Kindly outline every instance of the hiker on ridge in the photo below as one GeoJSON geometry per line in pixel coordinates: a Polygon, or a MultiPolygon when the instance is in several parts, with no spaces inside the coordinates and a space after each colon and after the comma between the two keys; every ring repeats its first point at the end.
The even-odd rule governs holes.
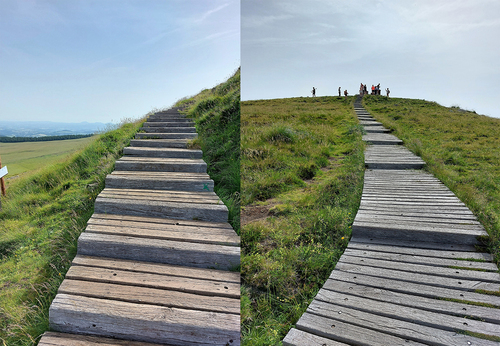
{"type": "Polygon", "coordinates": [[[315,97],[316,95],[316,91],[315,87],[313,87],[312,92],[312,96],[315,97]]]}
{"type": "Polygon", "coordinates": [[[386,88],[386,93],[388,98],[390,93],[390,92],[389,88],[386,88]]]}
{"type": "Polygon", "coordinates": [[[338,94],[340,98],[341,96],[341,87],[338,88],[338,94]]]}
{"type": "Polygon", "coordinates": [[[347,100],[348,93],[347,89],[346,91],[345,89],[344,94],[347,100]]]}

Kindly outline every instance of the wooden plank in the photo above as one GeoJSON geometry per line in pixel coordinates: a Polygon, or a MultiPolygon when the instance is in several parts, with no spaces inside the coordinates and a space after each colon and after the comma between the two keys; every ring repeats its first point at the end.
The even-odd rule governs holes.
{"type": "Polygon", "coordinates": [[[168,191],[145,189],[129,189],[109,188],[105,188],[100,194],[99,196],[129,196],[133,198],[147,198],[148,196],[156,199],[169,200],[206,201],[210,203],[219,203],[220,199],[214,192],[204,191],[195,192],[189,191],[180,191],[178,190],[168,191]]]}
{"type": "Polygon", "coordinates": [[[37,346],[172,346],[172,344],[158,344],[139,342],[135,341],[106,338],[84,335],[53,332],[45,332],[39,342],[37,346]]]}
{"type": "Polygon", "coordinates": [[[283,346],[305,346],[303,345],[312,346],[348,346],[348,344],[343,343],[332,340],[325,338],[293,328],[288,332],[288,333],[283,341],[283,346]]]}
{"type": "Polygon", "coordinates": [[[360,284],[376,288],[385,289],[397,292],[416,295],[430,298],[445,299],[453,299],[463,301],[470,301],[480,303],[489,304],[500,308],[500,297],[461,290],[454,288],[449,288],[436,286],[432,286],[420,283],[416,283],[388,278],[383,278],[357,273],[349,273],[338,270],[334,270],[330,275],[329,280],[360,284]]]}
{"type": "Polygon", "coordinates": [[[306,312],[299,320],[296,325],[297,329],[326,338],[353,345],[388,346],[386,345],[397,346],[399,345],[404,346],[425,345],[415,341],[394,336],[389,334],[383,333],[356,325],[343,322],[344,321],[335,320],[316,315],[306,312]]]}
{"type": "Polygon", "coordinates": [[[351,282],[327,280],[323,289],[354,296],[361,297],[384,302],[401,305],[454,316],[458,316],[480,320],[492,323],[500,324],[500,315],[498,309],[472,305],[426,297],[398,292],[382,288],[377,288],[351,282]]]}
{"type": "Polygon", "coordinates": [[[127,155],[145,157],[155,157],[174,158],[197,159],[202,159],[202,151],[200,150],[187,149],[167,148],[158,148],[136,147],[125,147],[122,154],[127,155]]]}
{"type": "Polygon", "coordinates": [[[106,234],[153,239],[168,240],[181,241],[193,243],[210,244],[233,246],[240,246],[239,237],[235,234],[201,234],[193,232],[181,231],[173,231],[163,230],[161,231],[144,228],[137,228],[96,225],[88,225],[85,231],[95,233],[106,234]]]}
{"type": "Polygon", "coordinates": [[[173,179],[166,177],[162,177],[147,175],[143,176],[123,175],[108,175],[105,180],[105,186],[109,188],[109,187],[125,189],[131,188],[134,189],[149,189],[153,188],[159,190],[177,190],[181,189],[187,191],[214,191],[214,184],[212,180],[196,179],[173,179]]]}
{"type": "Polygon", "coordinates": [[[227,222],[228,218],[228,210],[226,206],[222,204],[180,203],[151,200],[141,199],[143,200],[116,198],[105,198],[97,196],[95,203],[94,211],[98,213],[121,214],[140,216],[163,217],[170,218],[200,220],[212,222],[227,222]]]}
{"type": "MultiPolygon", "coordinates": [[[[315,302],[321,302],[329,304],[333,309],[337,309],[344,314],[346,308],[355,314],[349,317],[354,319],[356,315],[355,310],[363,313],[360,314],[366,313],[389,318],[387,321],[395,320],[413,323],[419,325],[447,331],[465,330],[470,332],[479,333],[500,337],[500,325],[492,323],[475,320],[461,316],[453,316],[446,314],[433,312],[421,309],[395,304],[391,302],[383,302],[367,298],[354,296],[329,290],[321,289],[315,298],[315,302]]],[[[373,317],[375,320],[379,317],[373,317]]],[[[428,339],[425,341],[432,341],[428,339]]]]}
{"type": "Polygon", "coordinates": [[[240,345],[240,319],[238,315],[170,308],[77,296],[62,294],[58,294],[51,305],[49,313],[50,326],[53,331],[72,333],[80,333],[149,342],[163,343],[188,346],[195,345],[240,345]]]}
{"type": "Polygon", "coordinates": [[[456,259],[459,258],[473,258],[490,262],[494,260],[491,254],[478,252],[472,247],[468,247],[464,252],[458,249],[454,250],[437,250],[422,248],[413,248],[402,245],[398,246],[388,245],[382,245],[364,241],[364,242],[352,239],[349,243],[348,248],[363,250],[370,250],[378,252],[383,252],[409,255],[416,256],[456,259]]]}
{"type": "Polygon", "coordinates": [[[188,139],[155,139],[157,140],[149,139],[133,139],[130,141],[130,145],[136,147],[163,147],[168,148],[166,147],[173,148],[187,148],[188,139]]]}
{"type": "Polygon", "coordinates": [[[240,283],[240,273],[222,270],[194,268],[194,267],[179,266],[167,264],[161,264],[146,262],[142,262],[110,258],[95,257],[89,256],[77,255],[73,260],[72,265],[78,265],[92,267],[98,267],[108,269],[115,269],[143,273],[147,273],[161,275],[175,276],[206,280],[226,282],[230,282],[238,284],[240,283]]]}
{"type": "Polygon", "coordinates": [[[197,137],[197,133],[153,133],[155,134],[149,133],[136,133],[135,138],[138,139],[144,138],[145,139],[193,139],[197,137]]]}
{"type": "Polygon", "coordinates": [[[421,241],[412,240],[410,241],[402,239],[379,238],[363,237],[352,235],[351,241],[363,244],[370,245],[368,244],[387,246],[402,247],[406,247],[412,249],[418,249],[439,250],[448,251],[467,252],[469,253],[475,251],[475,247],[474,244],[458,244],[437,242],[421,241]]]}
{"type": "MultiPolygon", "coordinates": [[[[489,346],[497,345],[499,343],[475,338],[467,335],[459,334],[454,331],[449,331],[430,327],[373,314],[345,307],[314,300],[308,308],[308,313],[331,319],[332,324],[340,322],[355,325],[397,337],[427,344],[460,346],[479,345],[489,346]]],[[[386,343],[387,346],[392,343],[386,343]]]]}
{"type": "Polygon", "coordinates": [[[190,226],[196,227],[223,228],[227,228],[233,230],[230,224],[226,222],[210,222],[198,220],[187,220],[171,219],[164,217],[160,218],[150,217],[145,217],[129,215],[120,215],[108,214],[94,213],[89,221],[90,222],[97,219],[104,220],[116,220],[122,222],[135,222],[142,223],[141,227],[142,226],[146,227],[147,224],[169,225],[190,226]]]}
{"type": "Polygon", "coordinates": [[[141,273],[115,269],[110,269],[95,267],[79,266],[71,266],[66,275],[66,279],[82,281],[89,281],[133,286],[176,291],[200,295],[222,297],[239,299],[240,293],[240,287],[239,283],[204,280],[177,276],[161,275],[141,272],[141,273]]]}
{"type": "Polygon", "coordinates": [[[153,305],[203,311],[209,311],[236,314],[240,314],[240,300],[237,298],[230,298],[214,296],[206,296],[170,290],[133,286],[118,284],[103,283],[94,281],[86,281],[65,279],[59,288],[58,293],[77,295],[96,298],[121,301],[133,303],[153,305]]]}
{"type": "Polygon", "coordinates": [[[93,226],[97,227],[102,226],[116,227],[134,229],[154,230],[158,232],[173,232],[181,234],[185,232],[188,233],[199,234],[203,236],[213,235],[216,236],[226,236],[231,237],[236,235],[233,229],[227,227],[223,228],[219,227],[204,227],[170,224],[148,223],[144,223],[132,221],[126,221],[110,219],[92,218],[89,220],[87,228],[90,230],[89,226],[93,226]]]}
{"type": "Polygon", "coordinates": [[[83,232],[78,239],[78,254],[90,256],[111,257],[123,259],[180,265],[202,268],[213,268],[227,270],[234,268],[240,264],[240,247],[193,243],[164,240],[140,238],[83,232]]]}
{"type": "Polygon", "coordinates": [[[500,284],[487,282],[478,279],[452,278],[440,276],[423,274],[414,272],[407,272],[398,270],[367,266],[347,263],[343,256],[342,256],[336,266],[336,270],[342,271],[354,274],[361,274],[377,276],[377,277],[382,278],[392,279],[416,283],[421,283],[438,287],[450,288],[467,291],[471,291],[479,289],[494,291],[500,290],[500,284]]]}
{"type": "Polygon", "coordinates": [[[487,262],[465,261],[447,258],[425,257],[426,256],[409,255],[398,253],[363,250],[351,248],[348,247],[345,251],[343,255],[354,256],[364,259],[367,258],[404,263],[420,264],[430,266],[442,267],[449,268],[450,266],[493,271],[498,271],[497,266],[493,263],[487,262]]]}

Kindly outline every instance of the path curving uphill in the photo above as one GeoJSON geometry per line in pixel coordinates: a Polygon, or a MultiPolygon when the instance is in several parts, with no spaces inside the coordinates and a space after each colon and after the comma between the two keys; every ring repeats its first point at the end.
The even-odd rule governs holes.
{"type": "Polygon", "coordinates": [[[115,169],[106,179],[105,188],[96,199],[94,213],[78,241],[78,252],[50,308],[49,317],[51,332],[44,333],[39,346],[74,345],[82,346],[101,345],[240,345],[240,274],[233,270],[240,265],[240,240],[228,222],[228,209],[213,191],[214,184],[206,172],[207,167],[200,150],[187,149],[187,142],[197,136],[193,122],[174,108],[150,116],[129,146],[124,149],[124,156],[116,162],[115,169]]]}
{"type": "Polygon", "coordinates": [[[366,169],[361,204],[352,227],[352,238],[334,270],[307,310],[283,340],[283,345],[444,345],[498,345],[500,338],[500,276],[490,254],[476,252],[477,237],[488,235],[472,213],[454,194],[432,175],[422,170],[426,163],[402,146],[402,142],[379,123],[363,108],[359,97],[355,104],[355,111],[366,132],[362,139],[368,144],[365,154],[366,169]]]}

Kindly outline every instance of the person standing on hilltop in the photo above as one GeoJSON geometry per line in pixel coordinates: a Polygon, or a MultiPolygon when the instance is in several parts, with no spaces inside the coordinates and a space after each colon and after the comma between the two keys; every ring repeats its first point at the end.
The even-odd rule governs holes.
{"type": "Polygon", "coordinates": [[[346,91],[345,89],[344,94],[346,99],[347,99],[348,93],[347,89],[346,91]]]}
{"type": "Polygon", "coordinates": [[[316,95],[316,91],[315,87],[313,87],[312,92],[312,96],[315,97],[316,95]]]}
{"type": "Polygon", "coordinates": [[[341,88],[339,85],[338,92],[339,97],[341,97],[341,88]]]}
{"type": "Polygon", "coordinates": [[[390,92],[389,88],[386,88],[386,93],[388,98],[390,93],[390,92]]]}

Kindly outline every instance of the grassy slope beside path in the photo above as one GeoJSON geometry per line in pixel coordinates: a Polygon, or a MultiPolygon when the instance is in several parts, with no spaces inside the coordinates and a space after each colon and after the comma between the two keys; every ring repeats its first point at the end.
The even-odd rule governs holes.
{"type": "Polygon", "coordinates": [[[364,167],[361,128],[358,124],[352,106],[353,98],[320,97],[316,98],[298,98],[242,102],[241,136],[242,208],[242,332],[244,345],[277,345],[302,314],[331,272],[344,250],[351,233],[350,228],[360,202],[364,167]]]}
{"type": "Polygon", "coordinates": [[[447,108],[430,101],[369,96],[364,98],[363,103],[373,116],[387,127],[393,129],[395,135],[402,139],[407,147],[427,162],[427,169],[448,186],[474,213],[485,227],[491,238],[483,240],[485,245],[495,257],[497,266],[500,262],[500,119],[487,117],[455,107],[447,108]]]}
{"type": "Polygon", "coordinates": [[[104,186],[105,176],[113,170],[115,160],[121,155],[123,147],[128,144],[142,122],[124,124],[119,128],[96,137],[86,147],[62,162],[51,165],[10,183],[7,197],[2,199],[2,209],[0,213],[0,340],[2,345],[33,345],[38,341],[38,337],[48,328],[48,309],[76,252],[76,241],[80,233],[85,229],[87,221],[93,212],[94,199],[104,186]]]}
{"type": "Polygon", "coordinates": [[[215,185],[215,191],[228,208],[229,212],[229,222],[239,235],[240,207],[240,78],[239,68],[226,82],[222,83],[211,89],[204,90],[195,96],[179,101],[176,106],[188,106],[184,111],[188,117],[194,118],[199,137],[191,143],[191,147],[199,147],[203,152],[203,158],[207,163],[207,170],[215,185]]]}

